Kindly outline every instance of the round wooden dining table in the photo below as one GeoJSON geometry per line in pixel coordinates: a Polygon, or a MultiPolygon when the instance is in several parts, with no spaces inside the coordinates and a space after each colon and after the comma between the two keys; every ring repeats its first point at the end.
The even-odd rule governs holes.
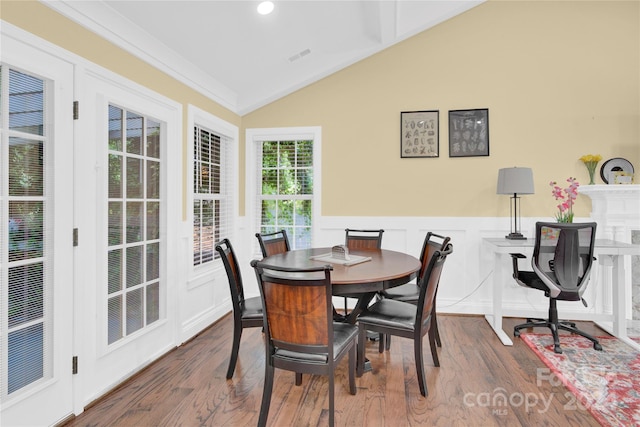
{"type": "Polygon", "coordinates": [[[336,296],[346,296],[359,298],[357,304],[344,320],[350,323],[355,323],[358,316],[375,295],[379,291],[404,284],[415,278],[421,266],[420,261],[413,256],[400,252],[385,249],[367,250],[356,250],[350,251],[350,255],[368,257],[372,259],[353,265],[345,265],[314,259],[312,257],[332,252],[330,248],[313,248],[289,251],[266,257],[261,262],[281,267],[298,268],[304,268],[327,264],[332,265],[333,269],[331,273],[332,294],[336,296]]]}

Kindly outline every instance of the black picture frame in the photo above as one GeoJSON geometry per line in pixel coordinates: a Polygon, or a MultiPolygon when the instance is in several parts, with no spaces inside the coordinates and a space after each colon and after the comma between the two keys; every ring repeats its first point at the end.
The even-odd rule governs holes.
{"type": "Polygon", "coordinates": [[[427,110],[423,111],[413,111],[401,112],[400,123],[401,132],[400,145],[401,158],[435,158],[439,157],[439,110],[427,110]]]}
{"type": "Polygon", "coordinates": [[[489,156],[489,109],[483,109],[451,110],[448,112],[449,118],[449,157],[466,157],[489,156]]]}

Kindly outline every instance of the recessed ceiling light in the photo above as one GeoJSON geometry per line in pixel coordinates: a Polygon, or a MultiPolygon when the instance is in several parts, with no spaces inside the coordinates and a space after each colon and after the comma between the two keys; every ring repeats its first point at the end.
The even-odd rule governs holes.
{"type": "Polygon", "coordinates": [[[271,1],[263,1],[258,5],[257,10],[259,14],[264,15],[270,14],[273,11],[274,7],[274,3],[271,1]]]}

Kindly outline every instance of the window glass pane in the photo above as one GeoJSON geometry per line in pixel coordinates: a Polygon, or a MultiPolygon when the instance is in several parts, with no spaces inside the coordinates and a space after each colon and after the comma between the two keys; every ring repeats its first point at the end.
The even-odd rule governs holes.
{"type": "Polygon", "coordinates": [[[277,203],[278,225],[294,225],[293,220],[294,216],[293,214],[294,200],[278,200],[277,203]]]}
{"type": "Polygon", "coordinates": [[[281,141],[279,145],[279,162],[278,166],[281,168],[292,168],[295,164],[295,151],[296,145],[295,141],[281,141]]]}
{"type": "Polygon", "coordinates": [[[214,215],[216,212],[216,201],[207,200],[202,202],[202,224],[200,241],[201,247],[201,255],[203,263],[212,260],[215,241],[215,228],[214,215]]]}
{"type": "Polygon", "coordinates": [[[144,270],[143,257],[143,245],[131,247],[126,249],[126,286],[129,288],[141,284],[143,279],[142,275],[144,270]]]}
{"type": "Polygon", "coordinates": [[[108,343],[110,344],[122,338],[122,297],[123,296],[119,295],[108,299],[108,343]]]}
{"type": "Polygon", "coordinates": [[[119,291],[122,289],[122,249],[117,249],[108,252],[108,295],[119,291]]]}
{"type": "Polygon", "coordinates": [[[8,168],[9,195],[14,196],[42,196],[44,193],[43,142],[21,138],[9,137],[8,168]]]}
{"type": "Polygon", "coordinates": [[[44,82],[40,79],[20,72],[15,70],[10,70],[9,87],[9,128],[13,130],[41,136],[44,135],[44,82]]]}
{"type": "Polygon", "coordinates": [[[118,245],[122,243],[122,232],[123,228],[122,223],[123,219],[122,214],[122,210],[123,202],[108,202],[108,246],[118,245]]]}
{"type": "Polygon", "coordinates": [[[220,194],[221,192],[221,184],[220,179],[221,169],[219,165],[215,164],[213,164],[210,172],[211,174],[211,193],[216,194],[220,194]]]}
{"type": "Polygon", "coordinates": [[[122,109],[109,105],[109,131],[108,146],[110,150],[122,151],[122,131],[123,127],[122,122],[122,113],[123,115],[122,109]]]}
{"type": "Polygon", "coordinates": [[[159,239],[160,235],[160,203],[156,202],[147,202],[147,231],[146,240],[152,240],[159,239]]]}
{"type": "Polygon", "coordinates": [[[149,119],[147,121],[147,149],[146,156],[158,159],[160,158],[160,123],[149,119]]]}
{"type": "Polygon", "coordinates": [[[9,394],[43,377],[44,373],[44,323],[38,323],[31,326],[8,333],[8,383],[7,385],[9,394]]]}
{"type": "Polygon", "coordinates": [[[299,167],[311,167],[313,163],[313,141],[297,141],[296,166],[299,167]]]}
{"type": "Polygon", "coordinates": [[[126,149],[127,153],[142,155],[142,142],[143,118],[139,115],[135,113],[127,111],[126,115],[127,119],[126,138],[127,136],[127,145],[126,149]]]}
{"type": "Polygon", "coordinates": [[[109,190],[108,198],[122,198],[122,172],[123,168],[122,167],[123,157],[119,155],[109,154],[108,159],[109,165],[108,192],[109,190]]]}
{"type": "Polygon", "coordinates": [[[313,169],[299,169],[297,172],[297,183],[299,194],[312,195],[313,193],[313,169]]]}
{"type": "Polygon", "coordinates": [[[274,224],[275,226],[277,216],[276,205],[277,205],[275,200],[262,200],[261,217],[261,222],[263,225],[274,224]]]}
{"type": "Polygon", "coordinates": [[[160,319],[160,315],[159,305],[160,301],[159,288],[159,283],[155,283],[148,286],[147,285],[146,305],[146,318],[147,324],[150,324],[160,319]]]}
{"type": "Polygon", "coordinates": [[[262,195],[273,195],[278,194],[278,169],[266,169],[262,171],[262,195]]]}
{"type": "Polygon", "coordinates": [[[40,319],[44,316],[44,286],[43,267],[42,262],[28,265],[12,267],[8,269],[9,280],[8,297],[8,323],[9,327],[13,327],[29,322],[40,319]]]}
{"type": "Polygon", "coordinates": [[[147,199],[160,199],[160,163],[155,161],[147,161],[147,199]]]}
{"type": "Polygon", "coordinates": [[[127,335],[132,333],[142,328],[143,326],[143,318],[142,295],[143,289],[141,288],[126,293],[126,331],[127,335]]]}
{"type": "Polygon", "coordinates": [[[147,275],[146,280],[147,282],[155,280],[159,278],[160,260],[160,243],[153,243],[148,245],[147,246],[147,256],[146,260],[147,266],[146,271],[147,275]]]}
{"type": "Polygon", "coordinates": [[[265,141],[262,145],[262,168],[274,168],[278,166],[278,142],[265,141]]]}
{"type": "Polygon", "coordinates": [[[194,200],[193,215],[194,226],[193,237],[194,243],[193,247],[194,261],[194,265],[198,265],[201,264],[201,235],[202,231],[201,212],[201,202],[198,200],[194,200]]]}
{"type": "Polygon", "coordinates": [[[144,223],[143,212],[143,202],[129,202],[127,205],[126,228],[126,243],[140,242],[143,238],[143,230],[142,228],[144,223]]]}
{"type": "Polygon", "coordinates": [[[14,261],[40,257],[43,256],[43,202],[39,201],[27,202],[29,201],[9,201],[9,261],[14,261]]]}
{"type": "Polygon", "coordinates": [[[144,177],[143,174],[143,168],[142,170],[143,163],[142,159],[127,157],[127,198],[142,198],[144,189],[143,182],[144,177]]]}
{"type": "Polygon", "coordinates": [[[285,169],[278,169],[278,194],[283,195],[294,195],[299,193],[297,189],[295,178],[295,170],[287,168],[285,169]]]}
{"type": "Polygon", "coordinates": [[[311,200],[299,200],[295,202],[295,215],[294,224],[300,226],[311,226],[312,205],[311,200]]]}

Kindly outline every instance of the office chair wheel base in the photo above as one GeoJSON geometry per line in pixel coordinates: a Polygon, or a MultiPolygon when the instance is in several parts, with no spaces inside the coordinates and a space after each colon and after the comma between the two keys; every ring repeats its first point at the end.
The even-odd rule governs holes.
{"type": "Polygon", "coordinates": [[[563,351],[560,346],[561,345],[554,345],[554,352],[557,354],[562,354],[563,352],[563,351]]]}
{"type": "Polygon", "coordinates": [[[520,337],[521,333],[519,330],[514,330],[514,336],[516,337],[520,337]]]}
{"type": "Polygon", "coordinates": [[[603,351],[603,349],[600,343],[594,343],[593,348],[598,351],[603,351]]]}

